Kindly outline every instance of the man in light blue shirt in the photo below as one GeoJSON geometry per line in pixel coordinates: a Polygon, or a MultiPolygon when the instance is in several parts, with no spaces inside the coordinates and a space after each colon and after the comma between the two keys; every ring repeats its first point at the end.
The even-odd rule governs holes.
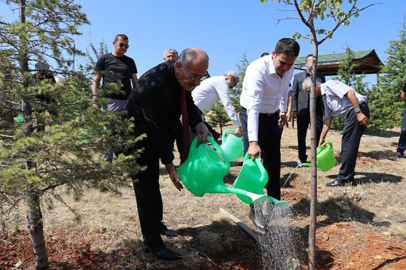
{"type": "MultiPolygon", "coordinates": [[[[300,51],[300,47],[298,43],[290,38],[282,38],[277,43],[275,48],[270,55],[262,57],[254,61],[247,67],[243,83],[243,87],[240,99],[241,110],[240,111],[240,120],[242,125],[244,141],[244,153],[248,153],[251,159],[258,157],[263,161],[264,166],[268,173],[267,194],[279,200],[281,196],[280,183],[280,167],[281,163],[280,142],[281,136],[280,127],[284,126],[287,120],[286,116],[288,101],[289,84],[293,74],[294,67],[294,63],[300,51]]],[[[251,206],[250,217],[258,228],[264,228],[264,223],[259,222],[260,219],[256,218],[252,207],[251,206]]]]}
{"type": "MultiPolygon", "coordinates": [[[[341,165],[338,176],[335,181],[325,184],[328,186],[333,187],[349,185],[357,186],[354,178],[356,162],[358,152],[361,138],[365,130],[369,123],[370,112],[367,103],[367,99],[364,95],[359,94],[349,86],[337,80],[332,80],[322,83],[317,77],[315,96],[322,96],[326,117],[320,137],[319,145],[323,143],[330,128],[333,119],[333,115],[335,114],[345,119],[341,147],[341,165]]],[[[310,76],[303,81],[303,89],[309,92],[312,82],[310,76]]]]}

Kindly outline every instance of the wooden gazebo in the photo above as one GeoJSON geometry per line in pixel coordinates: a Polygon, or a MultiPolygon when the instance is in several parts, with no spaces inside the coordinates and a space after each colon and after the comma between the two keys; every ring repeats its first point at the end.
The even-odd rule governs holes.
{"type": "MultiPolygon", "coordinates": [[[[383,64],[374,50],[373,50],[353,51],[354,55],[352,62],[355,66],[354,70],[355,74],[378,74],[383,64]]],[[[318,54],[318,60],[317,71],[327,76],[331,76],[336,75],[341,61],[346,57],[347,53],[318,54]]],[[[305,70],[306,56],[299,56],[295,62],[295,69],[300,69],[305,70]]]]}

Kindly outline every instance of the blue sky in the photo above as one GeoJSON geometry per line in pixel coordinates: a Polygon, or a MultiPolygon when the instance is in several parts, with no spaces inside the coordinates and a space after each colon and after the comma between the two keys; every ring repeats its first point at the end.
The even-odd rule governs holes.
{"type": "MultiPolygon", "coordinates": [[[[211,75],[220,75],[230,70],[237,70],[236,65],[246,51],[249,62],[255,60],[264,51],[271,51],[278,40],[283,37],[292,37],[295,32],[299,32],[304,35],[309,32],[300,20],[284,20],[277,24],[278,19],[297,16],[294,12],[280,11],[291,8],[279,5],[270,0],[266,3],[262,3],[258,0],[188,0],[125,0],[105,1],[81,0],[76,2],[82,5],[82,11],[87,14],[91,25],[79,28],[84,35],[76,39],[76,48],[86,50],[90,42],[97,46],[102,41],[106,42],[111,52],[114,36],[118,33],[128,34],[130,47],[127,54],[135,60],[140,75],[162,61],[163,51],[168,48],[176,48],[179,52],[188,47],[197,47],[203,49],[209,54],[210,62],[209,70],[211,75]]],[[[375,49],[382,61],[386,60],[387,56],[384,51],[388,49],[390,40],[397,39],[397,35],[406,14],[406,5],[404,0],[379,0],[375,1],[359,1],[367,4],[374,3],[381,3],[362,12],[358,18],[353,17],[349,26],[341,26],[335,33],[333,39],[326,40],[319,48],[319,53],[344,52],[347,45],[354,50],[375,49]]],[[[312,51],[311,43],[304,39],[300,39],[301,55],[306,55],[312,51]]],[[[323,28],[325,23],[316,21],[316,28],[323,28]]]]}

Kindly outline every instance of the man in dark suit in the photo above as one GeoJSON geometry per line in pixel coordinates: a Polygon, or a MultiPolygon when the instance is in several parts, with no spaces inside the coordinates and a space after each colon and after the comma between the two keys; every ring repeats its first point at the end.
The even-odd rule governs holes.
{"type": "MultiPolygon", "coordinates": [[[[293,116],[297,121],[298,152],[299,161],[298,162],[299,164],[308,162],[306,152],[306,140],[307,132],[310,122],[310,100],[309,95],[302,87],[302,83],[306,78],[311,76],[311,71],[313,58],[313,54],[309,54],[306,59],[306,71],[294,75],[293,88],[293,116]]],[[[323,105],[321,97],[316,97],[316,116],[317,136],[316,140],[318,143],[320,136],[323,125],[323,105]]],[[[323,74],[317,72],[317,76],[321,81],[323,83],[325,82],[325,78],[323,74]]]]}
{"type": "MultiPolygon", "coordinates": [[[[207,135],[211,136],[202,120],[201,116],[191,97],[191,91],[199,84],[201,79],[206,73],[208,66],[208,56],[203,50],[192,48],[183,51],[176,62],[172,61],[164,62],[146,72],[137,82],[129,97],[127,107],[129,116],[134,118],[136,135],[147,134],[146,138],[136,143],[135,149],[144,149],[137,162],[141,167],[147,167],[132,178],[135,192],[140,223],[144,241],[143,249],[159,259],[168,261],[181,259],[180,255],[165,246],[161,237],[163,226],[162,220],[163,214],[163,208],[161,195],[159,187],[159,159],[163,163],[175,187],[180,191],[183,187],[173,163],[174,156],[172,151],[176,133],[176,127],[182,111],[183,119],[197,132],[199,141],[205,140],[207,135]]],[[[189,126],[185,131],[189,132],[189,126]]]]}

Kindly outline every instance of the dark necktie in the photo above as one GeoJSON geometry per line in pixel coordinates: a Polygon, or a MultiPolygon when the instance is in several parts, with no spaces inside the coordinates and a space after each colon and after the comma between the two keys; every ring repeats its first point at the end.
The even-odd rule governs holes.
{"type": "Polygon", "coordinates": [[[182,155],[181,160],[182,163],[187,159],[190,145],[191,144],[190,139],[189,129],[188,116],[185,94],[185,90],[182,89],[180,94],[181,104],[182,119],[183,133],[182,155]]]}

